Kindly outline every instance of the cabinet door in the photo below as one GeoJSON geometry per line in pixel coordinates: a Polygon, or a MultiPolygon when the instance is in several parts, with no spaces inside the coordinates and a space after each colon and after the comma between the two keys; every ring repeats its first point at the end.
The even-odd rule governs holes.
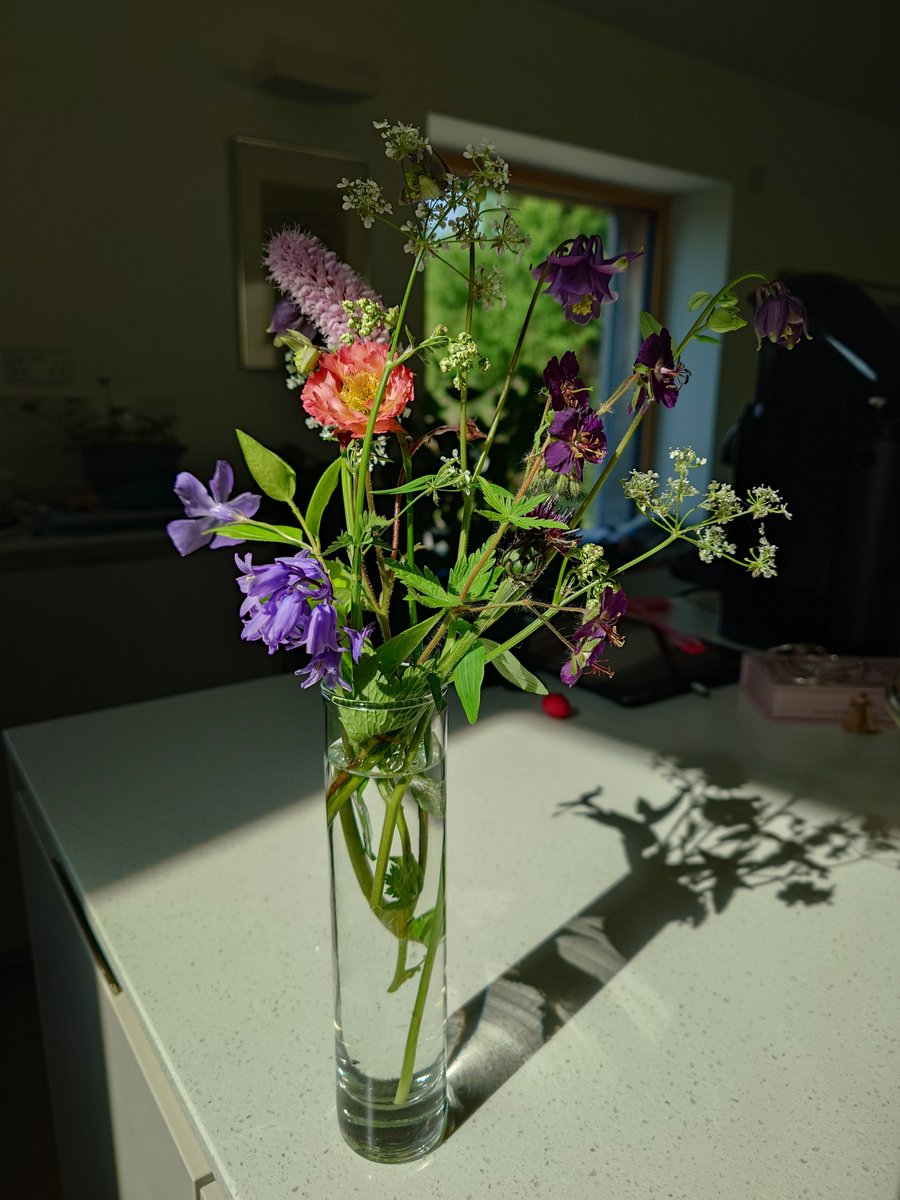
{"type": "Polygon", "coordinates": [[[27,802],[19,791],[16,798],[17,825],[62,1184],[66,1200],[196,1200],[202,1186],[215,1181],[206,1158],[131,1003],[106,969],[77,901],[59,867],[53,864],[27,811],[27,802]]]}

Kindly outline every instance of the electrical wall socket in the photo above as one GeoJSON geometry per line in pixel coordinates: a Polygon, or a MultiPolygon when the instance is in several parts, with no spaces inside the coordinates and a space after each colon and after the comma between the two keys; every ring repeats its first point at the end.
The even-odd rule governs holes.
{"type": "Polygon", "coordinates": [[[21,384],[66,384],[72,381],[73,358],[71,349],[63,347],[48,347],[18,346],[20,347],[2,347],[2,369],[4,381],[8,383],[21,384]]]}

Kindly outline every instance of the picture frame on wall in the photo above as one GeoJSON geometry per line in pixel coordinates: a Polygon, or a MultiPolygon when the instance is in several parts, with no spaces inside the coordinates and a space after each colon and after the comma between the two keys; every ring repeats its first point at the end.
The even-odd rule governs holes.
{"type": "Polygon", "coordinates": [[[236,243],[236,286],[240,366],[249,369],[275,369],[283,365],[283,350],[274,348],[272,336],[266,332],[279,290],[267,280],[262,262],[264,245],[270,235],[288,227],[298,227],[319,237],[323,243],[362,274],[366,274],[364,229],[355,214],[343,210],[337,185],[342,177],[357,178],[367,170],[364,161],[337,152],[236,135],[231,139],[236,243]]]}

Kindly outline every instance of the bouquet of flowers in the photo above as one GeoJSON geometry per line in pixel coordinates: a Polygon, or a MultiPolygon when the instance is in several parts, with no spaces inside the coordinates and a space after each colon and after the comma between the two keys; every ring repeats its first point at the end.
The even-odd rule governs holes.
{"type": "MultiPolygon", "coordinates": [[[[606,651],[623,643],[617,624],[628,609],[621,579],[627,569],[678,539],[696,547],[702,560],[726,559],[760,576],[773,576],[775,548],[766,538],[764,518],[788,514],[779,495],[762,486],[741,497],[727,483],[711,482],[702,494],[691,479],[703,461],[689,447],[671,451],[672,475],[664,484],[653,471],[632,471],[624,491],[659,530],[659,544],[623,566],[611,567],[600,546],[579,541],[581,520],[652,405],[673,407],[690,376],[681,356],[692,340],[715,339],[745,326],[734,289],[745,280],[758,280],[755,334],[790,348],[806,333],[806,312],[781,284],[751,273],[688,300],[688,330],[678,337],[645,312],[632,371],[608,397],[596,400],[565,340],[565,321],[584,326],[618,298],[613,286],[641,250],[606,255],[600,236],[577,232],[532,268],[534,288],[486,430],[467,411],[472,375],[492,369],[478,350],[476,310],[501,302],[501,275],[486,257],[524,254],[529,244],[507,203],[508,165],[487,145],[466,148],[467,173],[452,173],[415,127],[379,122],[386,153],[400,168],[406,219],[397,225],[389,202],[373,179],[342,180],[343,208],[355,211],[367,227],[380,220],[399,230],[412,261],[406,291],[391,307],[312,234],[290,229],[275,234],[265,247],[265,264],[282,294],[269,327],[288,356],[288,383],[335,454],[300,511],[294,468],[246,432],[236,431],[246,464],[261,492],[286,506],[294,521],[279,525],[255,518],[262,498],[249,492],[232,497],[233,469],[220,460],[207,490],[195,476],[182,472],[174,485],[187,515],[167,528],[179,553],[264,541],[284,548],[271,562],[255,562],[251,552],[236,554],[244,640],[263,642],[269,651],[297,652],[302,687],[320,683],[338,715],[329,736],[328,823],[341,828],[351,880],[397,954],[380,987],[394,994],[418,976],[416,998],[405,1012],[402,1058],[392,1076],[390,1104],[405,1105],[421,1078],[418,1051],[429,984],[443,932],[443,858],[434,863],[427,846],[443,816],[441,750],[431,717],[453,687],[470,723],[476,721],[486,664],[522,689],[543,695],[547,688],[515,657],[515,646],[562,615],[572,632],[560,632],[560,680],[571,687],[586,673],[612,673],[606,651]],[[560,353],[549,360],[533,404],[533,435],[514,491],[487,477],[486,468],[533,312],[540,303],[560,306],[560,353]],[[411,294],[426,262],[437,271],[451,242],[468,255],[468,298],[463,329],[440,324],[421,336],[407,328],[411,294]],[[458,420],[416,437],[405,423],[417,398],[412,362],[434,358],[458,394],[458,420]],[[438,498],[449,499],[459,515],[455,557],[441,578],[421,559],[421,515],[438,498]],[[454,440],[436,470],[417,474],[417,454],[427,439],[454,440]],[[758,523],[755,548],[739,555],[726,527],[742,517],[758,523]],[[609,446],[603,419],[619,404],[632,416],[619,445],[609,446]],[[326,545],[321,536],[323,513],[334,504],[343,514],[341,534],[326,545]],[[524,615],[515,631],[498,641],[488,636],[497,621],[513,609],[524,615]],[[393,487],[373,487],[374,465],[396,469],[393,487]]],[[[349,1045],[350,1002],[345,995],[338,1068],[351,1092],[362,1055],[349,1045]]],[[[355,953],[371,954],[364,937],[355,953]]]]}

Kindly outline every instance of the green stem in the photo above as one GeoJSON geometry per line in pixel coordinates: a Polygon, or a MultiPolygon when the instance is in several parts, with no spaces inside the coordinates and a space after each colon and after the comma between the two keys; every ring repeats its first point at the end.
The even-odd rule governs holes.
{"type": "Polygon", "coordinates": [[[570,522],[570,528],[576,527],[582,516],[589,507],[609,476],[640,424],[644,414],[645,408],[639,408],[613,454],[609,458],[603,470],[572,518],[570,522]]]}
{"type": "Polygon", "coordinates": [[[397,819],[397,813],[408,785],[408,779],[404,777],[395,785],[386,804],[378,853],[370,893],[370,906],[379,909],[382,905],[382,895],[392,841],[397,819]]]}
{"type": "Polygon", "coordinates": [[[340,819],[345,842],[352,867],[361,890],[368,895],[371,890],[372,872],[358,830],[352,805],[344,804],[340,810],[340,819]]]}
{"type": "Polygon", "coordinates": [[[722,296],[735,288],[741,283],[750,279],[758,279],[768,282],[768,277],[756,272],[748,272],[738,276],[720,289],[709,301],[687,333],[678,344],[674,350],[674,358],[677,360],[690,340],[705,326],[722,296]]]}
{"type": "Polygon", "coordinates": [[[408,1098],[414,1069],[418,1040],[431,979],[438,948],[444,936],[444,887],[445,869],[442,857],[438,886],[426,951],[420,974],[416,997],[410,1022],[399,1080],[394,1099],[396,1106],[405,1103],[408,1098]]]}
{"type": "MultiPolygon", "coordinates": [[[[467,418],[468,372],[461,378],[459,421],[459,458],[461,470],[464,474],[467,468],[467,418]]],[[[467,299],[465,321],[465,331],[467,335],[471,334],[474,301],[474,282],[476,263],[474,241],[469,245],[469,265],[467,299]]],[[[468,538],[468,524],[463,520],[460,525],[460,532],[458,548],[458,560],[465,556],[468,538]]]]}

